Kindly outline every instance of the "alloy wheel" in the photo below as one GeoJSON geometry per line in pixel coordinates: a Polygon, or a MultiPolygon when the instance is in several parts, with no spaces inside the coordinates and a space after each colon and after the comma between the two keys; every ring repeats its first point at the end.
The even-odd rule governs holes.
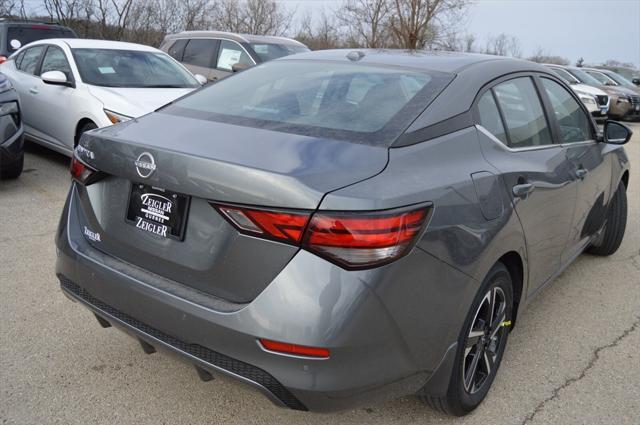
{"type": "Polygon", "coordinates": [[[465,348],[462,363],[464,389],[470,394],[474,394],[482,388],[491,374],[495,373],[499,347],[500,347],[505,330],[503,324],[506,319],[506,298],[503,290],[497,286],[490,289],[485,295],[480,303],[476,312],[468,335],[465,342],[465,348]]]}

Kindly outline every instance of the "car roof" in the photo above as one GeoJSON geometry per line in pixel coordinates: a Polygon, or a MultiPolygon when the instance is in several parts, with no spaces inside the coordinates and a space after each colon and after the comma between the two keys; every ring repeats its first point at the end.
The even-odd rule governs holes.
{"type": "Polygon", "coordinates": [[[491,62],[499,62],[512,68],[522,68],[522,70],[531,70],[546,71],[543,67],[528,61],[500,56],[470,53],[438,51],[386,49],[337,49],[333,50],[324,50],[301,53],[276,59],[277,61],[290,60],[302,60],[335,61],[348,63],[352,62],[348,56],[355,57],[362,56],[353,62],[364,64],[404,67],[450,73],[458,73],[475,65],[491,62]]]}
{"type": "Polygon", "coordinates": [[[35,41],[29,44],[29,46],[39,44],[65,44],[74,49],[82,49],[84,48],[95,49],[131,50],[138,51],[161,52],[159,50],[152,47],[139,44],[123,42],[103,40],[72,38],[54,38],[50,39],[46,39],[35,41]]]}
{"type": "Polygon", "coordinates": [[[250,43],[261,43],[295,45],[306,47],[304,44],[292,39],[284,37],[257,35],[236,33],[220,31],[211,31],[205,30],[203,31],[184,31],[179,33],[171,34],[166,36],[167,39],[186,38],[211,37],[226,38],[239,42],[250,43]]]}

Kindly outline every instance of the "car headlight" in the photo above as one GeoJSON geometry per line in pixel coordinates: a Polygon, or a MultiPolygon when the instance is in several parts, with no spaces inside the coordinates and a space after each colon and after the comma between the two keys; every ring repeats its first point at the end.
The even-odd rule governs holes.
{"type": "Polygon", "coordinates": [[[0,116],[4,116],[10,114],[18,114],[19,112],[19,108],[17,102],[13,101],[12,101],[1,104],[0,105],[0,116]]]}
{"type": "Polygon", "coordinates": [[[4,80],[0,81],[0,93],[10,90],[13,88],[12,84],[9,79],[7,79],[5,78],[4,80]]]}
{"type": "Polygon", "coordinates": [[[580,100],[585,104],[596,104],[596,101],[594,97],[586,95],[580,95],[580,100]]]}
{"type": "Polygon", "coordinates": [[[620,102],[627,103],[631,101],[631,99],[627,96],[620,96],[619,98],[618,96],[617,102],[620,103],[620,102]]]}
{"type": "Polygon", "coordinates": [[[111,122],[113,124],[115,124],[128,121],[132,119],[133,118],[125,115],[124,115],[105,109],[104,110],[104,111],[108,118],[111,122]]]}

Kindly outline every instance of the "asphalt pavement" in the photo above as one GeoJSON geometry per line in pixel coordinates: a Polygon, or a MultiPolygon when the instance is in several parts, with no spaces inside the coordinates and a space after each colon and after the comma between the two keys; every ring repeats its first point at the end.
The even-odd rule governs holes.
{"type": "Polygon", "coordinates": [[[192,367],[162,352],[146,356],[136,341],[113,328],[102,329],[89,311],[63,297],[54,274],[55,252],[54,235],[69,184],[68,159],[38,146],[28,146],[24,174],[16,181],[0,182],[0,424],[264,424],[279,423],[311,425],[340,423],[395,424],[546,424],[640,424],[640,125],[635,124],[635,136],[626,147],[632,166],[628,195],[629,211],[626,235],[619,251],[609,258],[582,255],[531,303],[512,332],[502,366],[486,401],[472,414],[463,418],[451,418],[435,413],[412,396],[334,414],[303,413],[279,409],[249,387],[224,377],[201,383],[192,367]]]}

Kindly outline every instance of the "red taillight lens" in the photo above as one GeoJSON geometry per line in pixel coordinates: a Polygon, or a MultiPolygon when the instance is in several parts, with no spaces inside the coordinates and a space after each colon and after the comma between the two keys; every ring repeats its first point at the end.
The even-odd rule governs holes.
{"type": "Polygon", "coordinates": [[[374,267],[394,261],[409,252],[427,222],[431,209],[431,205],[379,212],[318,212],[312,215],[308,212],[283,211],[214,204],[213,206],[241,232],[263,238],[272,239],[302,247],[347,269],[361,269],[374,267]]]}
{"type": "Polygon", "coordinates": [[[4,63],[6,62],[8,58],[5,56],[0,55],[0,64],[4,63]]]}
{"type": "Polygon", "coordinates": [[[328,358],[330,355],[330,350],[325,348],[312,347],[280,342],[264,339],[260,339],[259,341],[262,346],[267,350],[286,354],[319,358],[328,358]]]}
{"type": "Polygon", "coordinates": [[[73,179],[84,185],[88,185],[98,180],[101,174],[101,173],[85,164],[78,159],[73,155],[70,166],[70,172],[73,179]]]}
{"type": "Polygon", "coordinates": [[[379,265],[393,261],[408,252],[421,232],[427,220],[430,208],[424,206],[417,208],[392,212],[374,213],[318,213],[314,215],[309,224],[305,237],[303,245],[308,250],[328,258],[348,269],[366,268],[379,265]]]}
{"type": "Polygon", "coordinates": [[[266,210],[224,205],[216,205],[215,207],[233,224],[241,231],[258,236],[281,241],[289,243],[298,244],[301,240],[308,221],[310,213],[304,212],[285,212],[274,210],[266,210]]]}

